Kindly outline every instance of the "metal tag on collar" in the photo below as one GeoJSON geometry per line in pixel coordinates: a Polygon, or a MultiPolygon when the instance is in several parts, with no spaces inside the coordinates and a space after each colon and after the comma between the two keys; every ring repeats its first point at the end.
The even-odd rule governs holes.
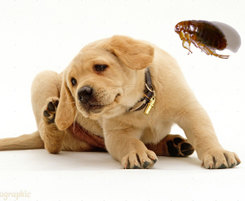
{"type": "Polygon", "coordinates": [[[152,98],[151,98],[144,111],[144,113],[148,115],[154,105],[155,101],[155,96],[154,94],[152,98]]]}

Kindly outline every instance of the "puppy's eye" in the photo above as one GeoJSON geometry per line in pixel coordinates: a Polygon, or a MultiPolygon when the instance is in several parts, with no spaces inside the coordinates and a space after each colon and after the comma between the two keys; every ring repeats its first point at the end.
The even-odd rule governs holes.
{"type": "Polygon", "coordinates": [[[77,80],[76,79],[72,77],[71,80],[72,85],[75,86],[77,84],[77,80]]]}
{"type": "Polygon", "coordinates": [[[94,66],[94,70],[98,72],[100,72],[105,71],[108,66],[109,65],[103,64],[95,64],[94,66]]]}

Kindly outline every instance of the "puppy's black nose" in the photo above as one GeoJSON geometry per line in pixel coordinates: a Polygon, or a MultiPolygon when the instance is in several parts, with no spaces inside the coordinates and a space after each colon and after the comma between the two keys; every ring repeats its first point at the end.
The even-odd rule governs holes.
{"type": "Polygon", "coordinates": [[[91,99],[93,92],[93,88],[89,86],[83,86],[83,87],[79,89],[78,94],[78,99],[79,99],[81,103],[86,103],[91,99]]]}

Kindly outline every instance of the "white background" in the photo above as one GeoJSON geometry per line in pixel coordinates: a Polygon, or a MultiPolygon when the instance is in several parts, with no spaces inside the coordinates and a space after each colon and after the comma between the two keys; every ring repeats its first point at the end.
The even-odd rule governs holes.
{"type": "MultiPolygon", "coordinates": [[[[30,133],[36,129],[34,118],[32,113],[30,97],[30,87],[33,79],[38,72],[48,69],[61,72],[84,45],[95,40],[111,36],[115,34],[127,35],[139,39],[150,41],[173,55],[177,60],[187,80],[200,102],[208,112],[212,120],[221,144],[227,149],[237,152],[243,162],[245,157],[244,143],[245,139],[244,129],[245,101],[244,89],[245,79],[245,64],[244,60],[245,52],[243,44],[237,53],[226,51],[220,52],[226,54],[232,54],[228,60],[224,60],[206,55],[192,46],[193,54],[187,56],[187,50],[182,48],[180,39],[174,31],[174,27],[177,22],[184,20],[198,19],[227,23],[238,31],[242,39],[245,35],[244,12],[245,4],[243,0],[207,0],[203,1],[191,0],[180,1],[176,0],[141,0],[137,1],[123,0],[114,1],[110,0],[69,0],[32,0],[1,0],[0,5],[0,84],[1,126],[0,137],[13,137],[25,133],[30,133]]],[[[153,170],[122,170],[117,162],[113,161],[108,154],[84,153],[74,153],[64,152],[59,155],[51,155],[43,150],[0,152],[0,200],[4,200],[3,193],[25,191],[29,192],[30,197],[18,198],[24,200],[79,200],[83,201],[92,200],[100,201],[115,200],[125,201],[132,200],[150,201],[163,200],[203,200],[208,201],[225,200],[241,201],[245,199],[243,190],[245,185],[245,168],[243,163],[235,169],[210,171],[201,168],[195,154],[189,159],[166,158],[162,157],[153,170]]],[[[179,128],[174,127],[172,133],[184,134],[179,128]]]]}

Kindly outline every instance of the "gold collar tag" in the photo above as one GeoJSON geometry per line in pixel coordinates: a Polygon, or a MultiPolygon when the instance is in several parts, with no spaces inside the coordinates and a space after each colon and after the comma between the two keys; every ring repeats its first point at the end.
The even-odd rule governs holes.
{"type": "Polygon", "coordinates": [[[154,105],[155,101],[155,94],[150,100],[146,107],[144,111],[145,114],[148,115],[154,105]]]}

